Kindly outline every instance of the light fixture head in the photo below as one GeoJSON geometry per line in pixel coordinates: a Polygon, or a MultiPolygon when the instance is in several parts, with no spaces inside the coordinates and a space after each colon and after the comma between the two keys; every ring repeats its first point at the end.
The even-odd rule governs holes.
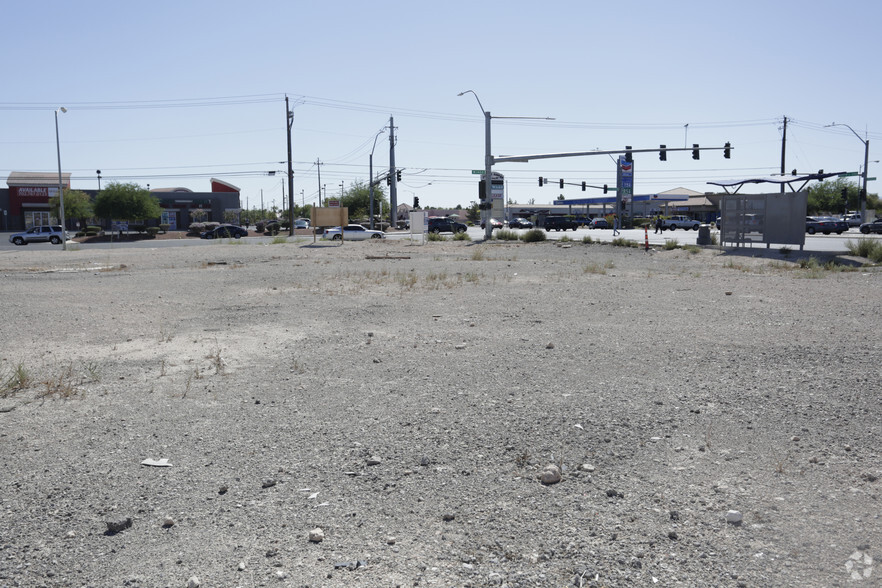
{"type": "Polygon", "coordinates": [[[60,107],[60,110],[62,113],[66,113],[67,111],[66,107],[60,107]]]}

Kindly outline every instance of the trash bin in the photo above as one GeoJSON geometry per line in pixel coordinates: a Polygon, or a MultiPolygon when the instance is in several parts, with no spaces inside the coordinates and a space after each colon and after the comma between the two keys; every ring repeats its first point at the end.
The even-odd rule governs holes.
{"type": "Polygon", "coordinates": [[[711,245],[710,230],[710,225],[706,224],[701,224],[698,230],[698,234],[696,244],[699,245],[711,245]]]}

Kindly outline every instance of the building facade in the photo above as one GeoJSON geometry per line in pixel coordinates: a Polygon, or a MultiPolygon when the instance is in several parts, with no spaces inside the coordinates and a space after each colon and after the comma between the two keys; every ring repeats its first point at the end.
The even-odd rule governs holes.
{"type": "MultiPolygon", "coordinates": [[[[11,172],[7,179],[8,190],[0,190],[0,208],[3,216],[0,220],[0,227],[7,231],[18,231],[41,225],[57,224],[61,221],[52,214],[49,200],[58,194],[58,173],[26,172],[11,172]]],[[[160,219],[144,219],[148,225],[169,224],[171,230],[184,230],[188,228],[196,211],[207,221],[225,222],[227,213],[233,212],[237,219],[241,209],[239,188],[223,181],[211,178],[211,192],[195,192],[187,188],[159,188],[150,190],[151,194],[156,197],[162,210],[160,219]]],[[[115,219],[94,219],[96,225],[109,230],[116,228],[115,219]]],[[[67,230],[77,230],[79,219],[66,218],[67,230]]],[[[65,189],[70,189],[70,173],[63,173],[62,184],[65,189]]],[[[81,190],[94,200],[98,191],[85,189],[81,190]]]]}

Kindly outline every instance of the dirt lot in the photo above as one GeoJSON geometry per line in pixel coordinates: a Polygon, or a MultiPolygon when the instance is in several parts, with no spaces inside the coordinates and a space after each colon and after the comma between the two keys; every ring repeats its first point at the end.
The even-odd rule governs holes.
{"type": "Polygon", "coordinates": [[[14,250],[0,255],[3,320],[0,365],[0,586],[835,586],[879,586],[882,581],[880,349],[882,274],[876,268],[846,271],[718,251],[644,251],[606,245],[365,242],[336,245],[303,241],[274,245],[216,242],[199,247],[67,251],[14,250]]]}

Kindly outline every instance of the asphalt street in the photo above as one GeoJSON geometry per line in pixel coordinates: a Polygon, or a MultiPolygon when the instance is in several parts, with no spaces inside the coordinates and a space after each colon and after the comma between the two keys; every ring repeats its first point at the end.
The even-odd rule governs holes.
{"type": "MultiPolygon", "coordinates": [[[[619,236],[614,236],[612,229],[594,229],[580,228],[574,231],[551,231],[546,233],[549,240],[559,240],[565,237],[579,242],[586,236],[590,236],[594,241],[609,242],[618,237],[643,244],[648,236],[650,247],[662,247],[669,241],[674,240],[680,245],[695,245],[699,232],[692,230],[669,230],[658,234],[651,230],[647,233],[641,229],[622,229],[619,236]]],[[[847,253],[847,243],[861,238],[882,239],[882,235],[863,235],[855,229],[841,235],[806,235],[803,251],[829,253],[847,253]]],[[[88,249],[105,249],[127,247],[147,248],[215,245],[223,241],[186,238],[184,239],[146,240],[130,242],[83,244],[70,241],[67,245],[81,250],[88,249]]],[[[61,250],[60,246],[47,243],[39,243],[18,247],[9,242],[9,236],[13,232],[0,232],[0,253],[15,250],[35,250],[56,249],[61,250]]],[[[392,232],[387,234],[387,239],[421,239],[420,235],[407,232],[392,232]]],[[[473,241],[484,240],[484,230],[479,227],[469,227],[468,232],[473,241]]],[[[244,237],[245,242],[271,243],[274,238],[266,236],[244,237]]],[[[302,242],[312,241],[311,237],[297,236],[292,239],[302,242]]],[[[519,233],[526,231],[525,229],[509,229],[519,233]]],[[[755,244],[753,248],[764,248],[762,244],[755,244]]],[[[771,248],[780,248],[774,244],[771,248]]],[[[799,246],[791,246],[793,250],[799,246]]]]}

